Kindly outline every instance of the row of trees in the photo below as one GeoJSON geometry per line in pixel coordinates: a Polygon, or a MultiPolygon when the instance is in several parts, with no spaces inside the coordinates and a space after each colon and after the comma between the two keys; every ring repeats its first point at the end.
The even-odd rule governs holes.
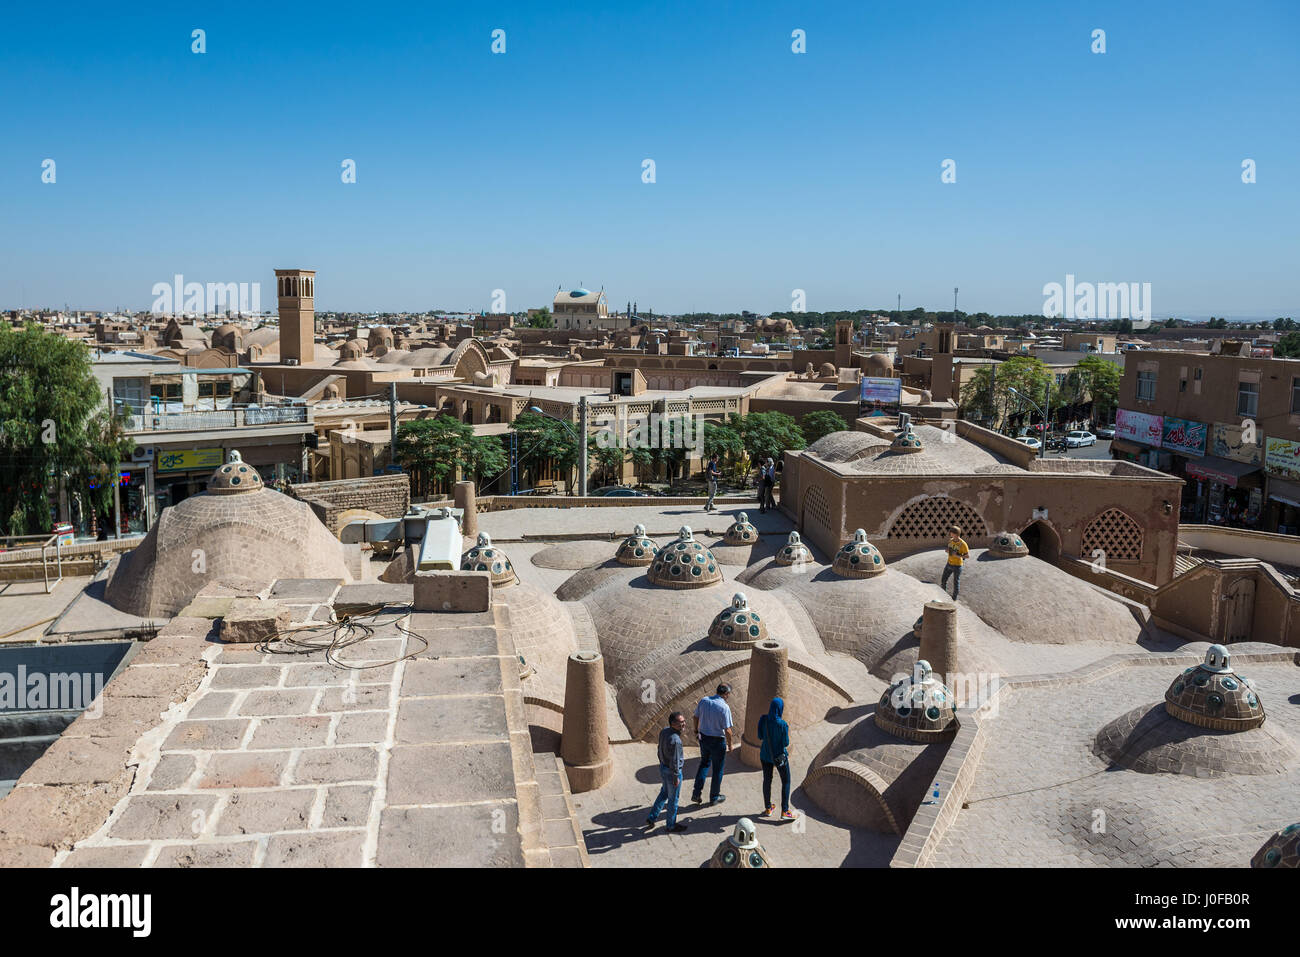
{"type": "Polygon", "coordinates": [[[960,396],[963,411],[968,415],[990,421],[997,430],[1017,424],[1027,415],[1030,422],[1036,417],[1034,407],[1020,396],[1027,396],[1040,405],[1048,405],[1050,383],[1050,406],[1054,418],[1071,419],[1088,417],[1096,421],[1111,421],[1117,406],[1122,370],[1118,365],[1096,356],[1086,356],[1066,374],[1062,383],[1056,384],[1055,374],[1040,358],[1028,356],[1016,356],[998,364],[981,367],[964,387],[960,396]]]}
{"type": "MultiPolygon", "coordinates": [[[[426,496],[445,491],[459,473],[481,484],[491,484],[509,469],[508,437],[474,436],[473,427],[447,415],[399,424],[395,450],[396,459],[411,476],[413,495],[426,496]]],[[[797,450],[831,432],[849,428],[844,419],[836,412],[822,411],[808,415],[800,426],[792,417],[775,411],[730,416],[726,422],[704,422],[702,442],[705,459],[716,453],[731,481],[741,483],[757,464],[769,457],[777,461],[786,450],[797,450]]],[[[521,469],[534,475],[545,466],[570,475],[579,465],[579,449],[575,437],[561,422],[533,413],[523,413],[512,422],[521,469]]],[[[643,481],[661,473],[670,482],[681,475],[691,450],[684,447],[600,447],[593,439],[587,448],[596,486],[620,482],[624,465],[630,460],[643,481]]]]}
{"type": "Polygon", "coordinates": [[[0,535],[17,536],[49,533],[52,526],[52,502],[58,500],[60,486],[82,509],[104,513],[112,506],[114,478],[134,448],[134,441],[125,434],[125,420],[113,414],[92,373],[90,352],[87,345],[44,330],[32,323],[19,329],[0,323],[0,535]]]}

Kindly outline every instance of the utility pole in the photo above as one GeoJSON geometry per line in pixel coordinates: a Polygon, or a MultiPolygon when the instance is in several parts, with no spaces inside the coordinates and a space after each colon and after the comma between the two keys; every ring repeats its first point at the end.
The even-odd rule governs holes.
{"type": "Polygon", "coordinates": [[[579,399],[579,486],[578,493],[582,498],[588,495],[588,416],[587,395],[582,395],[579,399]]]}
{"type": "Polygon", "coordinates": [[[397,382],[389,382],[389,413],[390,435],[390,464],[396,465],[396,450],[398,422],[397,417],[397,382]]]}

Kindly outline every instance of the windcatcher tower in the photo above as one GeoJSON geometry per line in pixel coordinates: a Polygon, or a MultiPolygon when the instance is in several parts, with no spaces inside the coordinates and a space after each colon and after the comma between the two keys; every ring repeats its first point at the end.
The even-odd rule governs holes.
{"type": "Polygon", "coordinates": [[[314,339],[315,331],[314,308],[314,287],[315,271],[298,269],[276,269],[280,334],[279,348],[281,361],[290,364],[310,363],[314,358],[314,339]]]}

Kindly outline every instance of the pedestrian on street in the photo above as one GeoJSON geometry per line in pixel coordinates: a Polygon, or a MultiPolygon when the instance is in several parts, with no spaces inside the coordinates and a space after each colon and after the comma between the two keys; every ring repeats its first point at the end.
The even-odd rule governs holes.
{"type": "Polygon", "coordinates": [[[669,717],[668,726],[661,730],[658,741],[658,756],[662,786],[646,820],[646,829],[653,828],[658,816],[666,807],[667,815],[666,824],[671,833],[680,833],[686,830],[686,824],[677,821],[680,791],[683,782],[684,748],[681,734],[685,726],[685,716],[680,712],[673,712],[669,717]]]}
{"type": "Polygon", "coordinates": [[[771,788],[774,769],[779,774],[782,782],[782,820],[794,820],[796,816],[791,810],[789,804],[791,785],[791,777],[788,759],[788,749],[790,740],[788,723],[782,718],[784,703],[781,697],[773,697],[768,713],[760,717],[757,729],[758,736],[761,742],[760,753],[763,798],[765,809],[760,816],[770,816],[776,808],[771,799],[771,788]]]}
{"type": "Polygon", "coordinates": [[[964,562],[969,553],[969,547],[960,536],[961,531],[959,526],[954,525],[949,528],[949,540],[946,547],[947,561],[941,579],[941,587],[947,592],[947,583],[950,576],[954,579],[952,595],[954,602],[958,596],[961,574],[964,562]]]}
{"type": "Polygon", "coordinates": [[[720,792],[727,753],[732,746],[733,722],[727,699],[733,691],[725,682],[717,687],[715,694],[701,699],[694,712],[694,729],[700,744],[701,759],[694,783],[692,802],[698,804],[702,802],[703,787],[708,769],[712,767],[712,782],[710,790],[710,806],[725,802],[725,796],[720,792]]]}
{"type": "Polygon", "coordinates": [[[721,471],[717,453],[710,457],[706,470],[706,477],[708,485],[708,499],[705,506],[705,512],[714,510],[714,500],[716,496],[721,475],[721,471]]]}

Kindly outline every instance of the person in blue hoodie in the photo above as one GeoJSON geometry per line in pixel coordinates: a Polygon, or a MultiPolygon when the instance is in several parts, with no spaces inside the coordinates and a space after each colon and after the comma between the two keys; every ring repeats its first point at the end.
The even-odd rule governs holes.
{"type": "Polygon", "coordinates": [[[760,816],[770,816],[776,808],[771,799],[771,789],[774,768],[779,774],[782,782],[782,820],[792,820],[796,818],[789,805],[791,782],[788,754],[790,740],[788,723],[782,718],[784,703],[781,697],[773,697],[768,713],[760,717],[757,732],[761,742],[760,755],[763,778],[763,797],[765,809],[760,816]]]}

